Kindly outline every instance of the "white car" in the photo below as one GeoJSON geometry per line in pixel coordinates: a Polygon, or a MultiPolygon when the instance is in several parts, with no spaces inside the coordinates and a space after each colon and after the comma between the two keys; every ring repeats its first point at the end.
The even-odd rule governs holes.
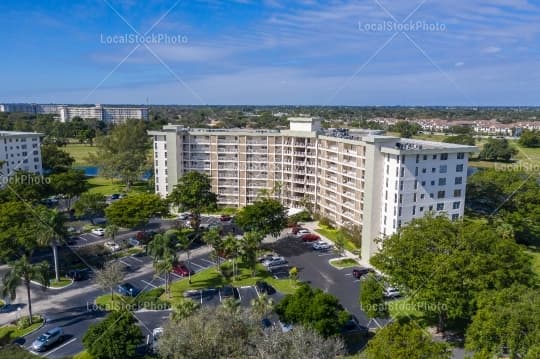
{"type": "Polygon", "coordinates": [[[106,231],[102,228],[98,228],[96,229],[92,229],[91,233],[95,235],[102,236],[104,236],[105,232],[106,231]]]}
{"type": "Polygon", "coordinates": [[[269,259],[263,261],[262,264],[267,267],[271,266],[275,263],[285,262],[283,261],[285,261],[284,257],[276,256],[278,257],[273,257],[269,259]]]}
{"type": "Polygon", "coordinates": [[[105,242],[104,246],[110,250],[111,252],[115,252],[120,250],[121,248],[118,244],[113,241],[109,241],[105,242]]]}
{"type": "Polygon", "coordinates": [[[311,232],[307,229],[300,229],[299,231],[298,229],[297,236],[300,237],[306,234],[308,234],[311,232]]]}
{"type": "Polygon", "coordinates": [[[332,246],[332,245],[328,243],[322,241],[318,241],[314,243],[313,244],[312,246],[314,250],[327,250],[333,247],[332,246]]]}
{"type": "Polygon", "coordinates": [[[384,296],[387,298],[397,298],[401,296],[401,295],[398,289],[391,287],[386,287],[384,290],[384,296]]]}
{"type": "Polygon", "coordinates": [[[161,327],[157,327],[159,328],[154,328],[152,332],[152,338],[151,349],[153,353],[157,353],[157,347],[159,339],[163,333],[164,329],[161,327]]]}

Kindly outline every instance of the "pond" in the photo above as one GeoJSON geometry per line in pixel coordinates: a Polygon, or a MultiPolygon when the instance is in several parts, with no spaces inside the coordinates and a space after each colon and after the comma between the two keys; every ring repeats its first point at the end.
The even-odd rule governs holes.
{"type": "MultiPolygon", "coordinates": [[[[99,176],[99,167],[95,166],[78,166],[74,168],[84,171],[84,174],[89,177],[94,177],[99,176]]],[[[147,171],[142,175],[141,180],[149,180],[152,176],[152,171],[147,171]]]]}

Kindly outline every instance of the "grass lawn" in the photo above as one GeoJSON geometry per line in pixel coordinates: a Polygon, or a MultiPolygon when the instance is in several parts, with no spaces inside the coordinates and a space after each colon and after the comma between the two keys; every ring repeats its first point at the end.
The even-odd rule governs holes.
{"type": "Polygon", "coordinates": [[[93,357],[87,351],[83,351],[73,356],[72,359],[92,359],[93,357]]]}
{"type": "MultiPolygon", "coordinates": [[[[105,195],[110,195],[116,193],[121,193],[125,192],[125,186],[123,182],[119,180],[115,179],[110,179],[99,176],[94,177],[89,177],[87,181],[90,187],[88,191],[90,193],[97,193],[105,195]]],[[[131,191],[136,192],[148,192],[149,190],[146,182],[138,182],[131,186],[131,191]]]]}
{"type": "Polygon", "coordinates": [[[69,144],[62,148],[65,152],[69,153],[75,160],[74,166],[83,166],[94,165],[88,162],[87,158],[90,153],[97,153],[97,146],[91,146],[87,144],[69,144]]]}
{"type": "Polygon", "coordinates": [[[345,240],[345,249],[355,254],[360,252],[360,247],[357,246],[345,232],[340,229],[335,229],[320,225],[315,231],[317,232],[331,241],[335,243],[341,231],[341,234],[345,240]]]}
{"type": "Polygon", "coordinates": [[[50,280],[50,287],[55,288],[61,288],[66,286],[72,283],[72,281],[70,278],[64,277],[60,277],[60,280],[57,282],[54,278],[50,280]]]}
{"type": "Polygon", "coordinates": [[[236,286],[242,286],[253,285],[260,280],[265,280],[278,291],[285,294],[292,294],[296,289],[296,285],[290,279],[275,279],[261,264],[257,265],[255,276],[251,277],[251,269],[243,267],[241,263],[239,266],[239,273],[236,279],[229,282],[219,273],[215,267],[208,268],[190,277],[193,283],[189,284],[187,279],[183,279],[173,283],[171,286],[171,298],[169,299],[167,294],[163,294],[161,299],[170,301],[173,303],[180,298],[183,298],[183,293],[188,290],[194,290],[206,288],[215,288],[230,284],[236,286]]]}
{"type": "Polygon", "coordinates": [[[409,301],[407,298],[400,298],[393,300],[387,302],[391,318],[395,319],[404,318],[409,318],[416,321],[420,326],[425,327],[430,326],[425,315],[418,307],[411,303],[409,301]]]}
{"type": "Polygon", "coordinates": [[[5,336],[9,336],[10,340],[14,340],[14,339],[22,337],[41,326],[44,318],[38,317],[34,317],[34,323],[31,325],[23,329],[19,329],[16,325],[11,324],[0,327],[0,338],[4,338],[5,336]]]}
{"type": "Polygon", "coordinates": [[[344,258],[346,259],[342,259],[330,261],[330,264],[335,267],[340,268],[340,269],[353,267],[358,266],[358,262],[353,259],[349,258],[344,258]]]}
{"type": "Polygon", "coordinates": [[[21,347],[13,344],[14,345],[10,345],[3,347],[0,351],[0,358],[21,359],[37,359],[42,357],[33,354],[21,347]]]}

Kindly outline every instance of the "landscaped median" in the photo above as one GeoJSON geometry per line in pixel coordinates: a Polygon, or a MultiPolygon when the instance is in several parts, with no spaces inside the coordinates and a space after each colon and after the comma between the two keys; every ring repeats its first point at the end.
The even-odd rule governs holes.
{"type": "Polygon", "coordinates": [[[351,258],[336,258],[338,259],[333,259],[329,261],[329,264],[339,269],[342,269],[354,267],[359,265],[357,261],[351,258]]]}
{"type": "Polygon", "coordinates": [[[338,229],[334,228],[321,224],[319,224],[319,228],[315,229],[315,231],[326,238],[331,241],[335,244],[339,239],[340,237],[343,238],[344,244],[344,249],[354,254],[360,254],[360,250],[361,250],[359,246],[355,244],[351,237],[342,229],[338,229]]]}
{"type": "Polygon", "coordinates": [[[29,323],[29,317],[23,317],[17,321],[11,324],[5,325],[0,327],[0,347],[2,344],[6,344],[18,338],[23,337],[36,330],[40,328],[44,324],[44,320],[42,317],[34,315],[32,324],[29,323]]]}

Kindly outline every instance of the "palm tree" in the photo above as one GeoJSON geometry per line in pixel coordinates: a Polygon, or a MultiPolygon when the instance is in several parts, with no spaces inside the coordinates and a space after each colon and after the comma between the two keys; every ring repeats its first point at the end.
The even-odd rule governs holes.
{"type": "Polygon", "coordinates": [[[252,270],[252,276],[256,275],[257,259],[257,251],[259,250],[263,237],[260,233],[256,232],[246,232],[243,237],[239,244],[239,249],[243,260],[252,270]]]}
{"type": "Polygon", "coordinates": [[[221,305],[222,303],[223,308],[231,314],[237,314],[240,310],[240,301],[233,298],[227,298],[222,300],[221,305]]]}
{"type": "Polygon", "coordinates": [[[252,311],[258,316],[261,318],[265,317],[266,315],[272,311],[274,307],[274,303],[272,298],[270,298],[264,293],[258,297],[251,300],[252,311]]]}
{"type": "Polygon", "coordinates": [[[12,301],[16,298],[16,291],[19,286],[22,285],[26,286],[28,306],[30,324],[32,324],[32,313],[31,294],[30,281],[35,281],[42,285],[43,290],[46,290],[50,283],[49,278],[49,264],[45,261],[33,265],[25,254],[20,259],[9,264],[9,269],[4,276],[2,280],[2,284],[1,293],[3,297],[9,296],[12,301]]]}
{"type": "Polygon", "coordinates": [[[56,210],[50,210],[44,207],[39,211],[39,217],[38,242],[43,245],[50,245],[52,248],[56,283],[60,280],[59,271],[57,244],[59,240],[63,240],[67,234],[64,224],[65,222],[65,217],[56,210]]]}
{"type": "Polygon", "coordinates": [[[190,256],[191,252],[190,247],[194,239],[190,239],[187,234],[183,233],[180,233],[180,236],[176,239],[178,239],[178,242],[177,246],[178,248],[186,253],[188,265],[188,281],[190,285],[191,283],[191,269],[190,256]]]}
{"type": "Polygon", "coordinates": [[[223,251],[223,242],[217,228],[213,228],[203,234],[203,240],[206,244],[210,245],[213,249],[213,255],[215,256],[217,267],[217,271],[220,272],[221,268],[220,255],[223,251]]]}
{"type": "Polygon", "coordinates": [[[223,241],[223,245],[225,253],[225,257],[228,259],[232,259],[233,271],[233,277],[235,277],[237,272],[235,267],[236,263],[236,259],[238,255],[239,248],[239,242],[235,236],[231,234],[228,234],[223,241]]]}
{"type": "Polygon", "coordinates": [[[177,302],[173,305],[173,310],[171,314],[172,320],[179,321],[186,318],[190,316],[200,307],[198,303],[190,299],[182,298],[181,301],[177,302]]]}
{"type": "Polygon", "coordinates": [[[176,255],[174,239],[172,237],[161,234],[157,234],[154,238],[148,245],[147,249],[148,253],[153,259],[154,268],[157,274],[165,274],[165,289],[170,297],[170,290],[169,286],[170,278],[170,273],[173,269],[173,267],[176,262],[176,255]]]}
{"type": "Polygon", "coordinates": [[[123,279],[124,275],[120,266],[117,262],[109,262],[105,264],[103,269],[96,272],[95,279],[98,286],[104,290],[110,290],[111,294],[111,300],[114,304],[114,289],[123,279]]]}
{"type": "Polygon", "coordinates": [[[115,242],[115,238],[116,236],[119,232],[119,228],[117,225],[111,224],[105,227],[105,234],[109,237],[110,237],[113,242],[115,242]]]}

